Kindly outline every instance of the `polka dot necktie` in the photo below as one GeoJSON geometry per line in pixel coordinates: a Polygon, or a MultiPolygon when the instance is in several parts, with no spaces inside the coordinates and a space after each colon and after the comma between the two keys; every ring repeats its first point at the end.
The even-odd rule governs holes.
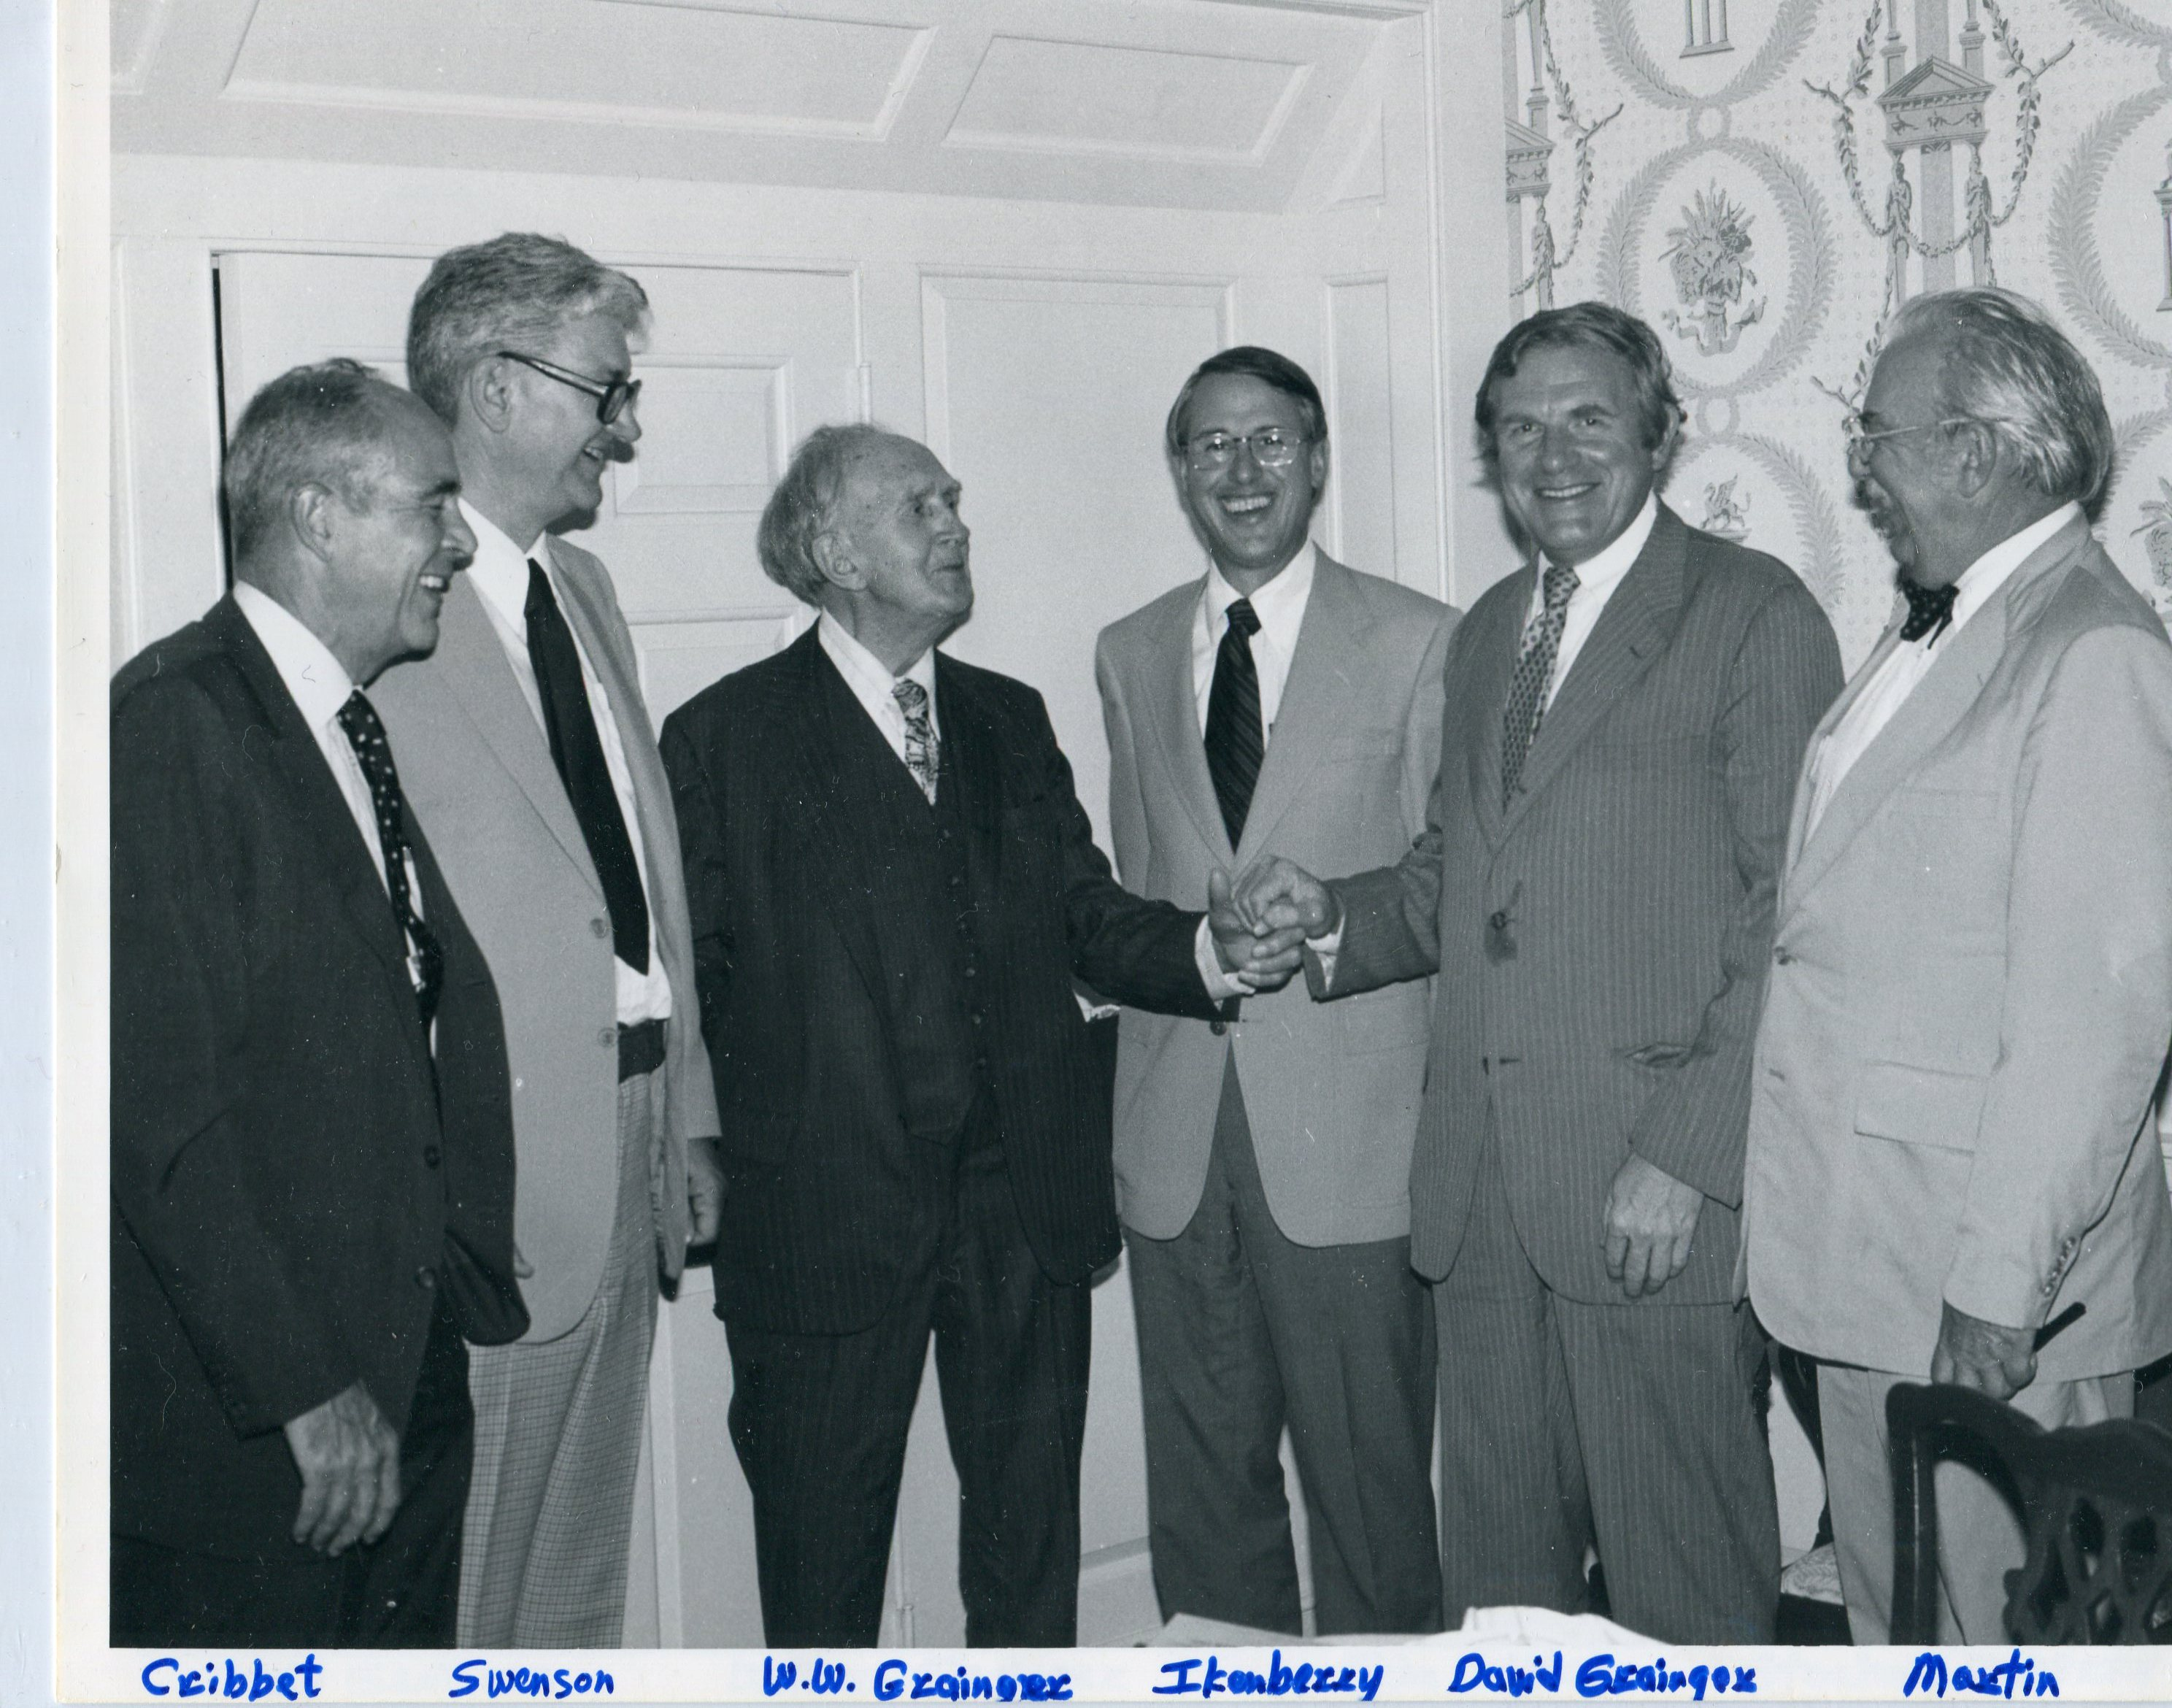
{"type": "Polygon", "coordinates": [[[932,725],[927,692],[918,682],[902,677],[895,682],[892,692],[905,715],[905,761],[931,805],[936,800],[939,768],[938,743],[932,725]]]}
{"type": "Polygon", "coordinates": [[[1952,610],[1957,594],[1957,583],[1938,587],[1926,587],[1903,575],[1897,578],[1899,589],[1906,602],[1909,612],[1900,630],[1900,639],[1911,643],[1928,634],[1933,642],[1950,624],[1952,610]]]}
{"type": "Polygon", "coordinates": [[[353,751],[369,789],[384,864],[384,876],[395,920],[402,928],[410,947],[410,972],[422,1020],[426,1029],[434,1017],[443,983],[443,954],[439,942],[414,908],[408,878],[408,847],[404,827],[404,799],[386,734],[374,706],[358,687],[339,709],[336,718],[353,751]]]}
{"type": "Polygon", "coordinates": [[[1546,689],[1556,656],[1570,601],[1580,581],[1571,566],[1549,563],[1543,574],[1543,610],[1525,630],[1520,655],[1513,674],[1503,718],[1503,806],[1505,811],[1518,790],[1523,766],[1542,718],[1546,689]]]}
{"type": "Polygon", "coordinates": [[[1256,665],[1249,640],[1261,623],[1248,599],[1239,597],[1229,606],[1210,689],[1203,739],[1209,772],[1232,848],[1239,843],[1264,757],[1265,737],[1256,665]]]}

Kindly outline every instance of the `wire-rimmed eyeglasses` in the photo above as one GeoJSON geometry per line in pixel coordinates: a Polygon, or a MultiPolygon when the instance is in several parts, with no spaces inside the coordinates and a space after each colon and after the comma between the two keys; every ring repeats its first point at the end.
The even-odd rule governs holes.
{"type": "Polygon", "coordinates": [[[1185,441],[1185,457],[1188,467],[1196,472],[1212,472],[1226,467],[1234,461],[1239,445],[1248,447],[1253,460],[1262,468],[1280,468],[1291,463],[1307,439],[1304,434],[1292,435],[1281,428],[1271,428],[1247,435],[1232,435],[1217,432],[1202,434],[1185,441]]]}
{"type": "Polygon", "coordinates": [[[597,400],[597,418],[602,424],[610,425],[637,401],[643,383],[639,380],[621,378],[608,381],[599,380],[531,356],[509,350],[499,350],[495,354],[503,358],[512,359],[597,400]]]}

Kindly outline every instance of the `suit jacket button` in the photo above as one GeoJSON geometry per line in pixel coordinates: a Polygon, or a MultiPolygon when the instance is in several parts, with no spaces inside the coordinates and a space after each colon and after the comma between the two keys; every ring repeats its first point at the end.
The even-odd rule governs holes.
{"type": "Polygon", "coordinates": [[[599,940],[610,935],[610,928],[606,919],[600,918],[591,919],[590,925],[592,935],[599,940]]]}
{"type": "Polygon", "coordinates": [[[1212,1035],[1219,1037],[1226,1034],[1228,1029],[1226,1022],[1218,1017],[1210,1022],[1210,1031],[1212,1035]]]}
{"type": "Polygon", "coordinates": [[[1773,953],[1773,957],[1777,965],[1786,966],[1791,964],[1794,958],[1791,951],[1784,946],[1776,946],[1773,953]]]}
{"type": "Polygon", "coordinates": [[[616,1026],[607,1026],[599,1030],[598,1036],[599,1043],[607,1048],[616,1048],[619,1038],[616,1026]]]}
{"type": "Polygon", "coordinates": [[[1499,910],[1493,913],[1489,918],[1488,924],[1492,929],[1497,932],[1506,931],[1509,923],[1509,915],[1506,910],[1499,910]]]}
{"type": "Polygon", "coordinates": [[[441,1151],[439,1147],[433,1144],[426,1146],[423,1152],[423,1159],[427,1167],[434,1169],[439,1167],[441,1161],[441,1151]]]}
{"type": "Polygon", "coordinates": [[[415,1275],[416,1285],[426,1290],[434,1290],[438,1282],[438,1277],[433,1269],[427,1265],[417,1268],[415,1275]]]}

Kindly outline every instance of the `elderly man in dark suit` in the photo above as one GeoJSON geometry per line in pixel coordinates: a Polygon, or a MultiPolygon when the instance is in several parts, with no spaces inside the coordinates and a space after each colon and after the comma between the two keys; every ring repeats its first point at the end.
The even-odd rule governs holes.
{"type": "Polygon", "coordinates": [[[1112,1198],[1109,1089],[1074,992],[1073,973],[1116,1001],[1212,1019],[1218,999],[1295,970],[1298,934],[1243,938],[1218,881],[1223,947],[1200,914],[1127,896],[1096,848],[1040,697],[1024,685],[933,650],[970,613],[973,590],[958,485],[926,447],[868,426],[820,428],[798,451],[761,520],[764,568],[822,616],[790,649],[717,682],[666,720],[662,745],[682,832],[702,1020],[716,1075],[727,1191],[714,1269],[734,1367],[730,1431],[752,1490],[766,1637],[777,1647],[873,1643],[910,1419],[932,1332],[950,1449],[961,1480],[960,1573],[970,1644],[1050,1646],[1074,1641],[1092,1274],[1120,1249],[1112,1198]]]}
{"type": "Polygon", "coordinates": [[[272,381],[242,415],[224,468],[237,583],[204,618],[146,649],[112,685],[112,1641],[262,1646],[449,1643],[471,1439],[464,1340],[507,1341],[527,1326],[512,1274],[513,1134],[503,1036],[493,983],[403,800],[393,754],[364,688],[392,659],[434,645],[439,603],[471,552],[449,439],[423,406],[353,363],[334,362],[272,381]]]}
{"type": "Polygon", "coordinates": [[[1753,1030],[1772,937],[1775,883],[1794,778],[1808,735],[1841,682],[1834,636],[1812,595],[1782,563],[1688,528],[1653,495],[1682,419],[1663,349],[1649,327],[1609,306],[1587,303],[1526,320],[1497,346],[1477,395],[1477,426],[1502,495],[1535,558],[1481,597],[1451,640],[1442,760],[1425,831],[1401,863],[1325,886],[1283,861],[1259,868],[1240,888],[1248,917],[1298,917],[1319,946],[1306,969],[1315,995],[1330,999],[1438,971],[1428,1082],[1412,1168],[1412,1263],[1440,1283],[1444,1588],[1450,1619],[1472,1603],[1583,1607],[1584,1549],[1595,1542],[1616,1619],[1668,1641],[1770,1642],[1777,1605],[1778,1539],[1771,1470],[1750,1397],[1760,1342],[1734,1283],[1753,1030]]]}

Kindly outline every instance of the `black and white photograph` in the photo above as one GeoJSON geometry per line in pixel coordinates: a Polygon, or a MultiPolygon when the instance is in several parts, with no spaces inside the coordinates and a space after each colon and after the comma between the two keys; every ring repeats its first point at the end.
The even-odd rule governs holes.
{"type": "Polygon", "coordinates": [[[2172,1588],[2172,0],[56,0],[54,846],[17,864],[54,902],[51,1120],[56,1697],[1150,1700],[1183,1695],[2165,1697],[2172,1588]]]}

